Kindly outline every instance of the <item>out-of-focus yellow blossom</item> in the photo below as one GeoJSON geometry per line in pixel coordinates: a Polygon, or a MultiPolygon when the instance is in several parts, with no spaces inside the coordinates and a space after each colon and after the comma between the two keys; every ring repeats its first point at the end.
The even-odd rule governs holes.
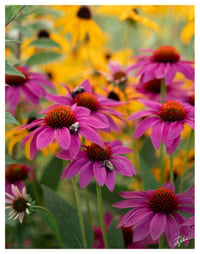
{"type": "MultiPolygon", "coordinates": [[[[18,129],[18,127],[17,127],[10,130],[6,130],[6,134],[5,135],[8,147],[8,153],[11,157],[13,154],[14,148],[17,144],[21,143],[24,138],[30,133],[27,129],[18,129]]],[[[55,154],[58,149],[58,144],[54,142],[55,143],[53,143],[41,150],[43,155],[46,156],[47,156],[50,154],[55,154]]],[[[30,148],[31,138],[24,146],[25,156],[26,158],[30,160],[30,148]]],[[[22,121],[24,125],[25,124],[27,123],[27,119],[23,119],[22,121]]]]}
{"type": "Polygon", "coordinates": [[[154,30],[155,30],[158,34],[160,30],[158,25],[153,21],[146,17],[141,16],[143,15],[138,14],[138,10],[140,10],[140,6],[134,5],[128,6],[130,5],[119,5],[115,6],[102,6],[98,7],[97,12],[98,13],[108,15],[113,15],[118,16],[120,21],[131,20],[137,23],[140,23],[154,30]]]}
{"type": "Polygon", "coordinates": [[[185,44],[189,44],[191,40],[194,35],[195,32],[194,27],[194,6],[189,6],[188,9],[187,16],[186,16],[188,20],[188,22],[183,28],[181,34],[181,38],[184,42],[185,44]]]}
{"type": "Polygon", "coordinates": [[[104,42],[104,36],[103,32],[93,19],[93,13],[92,15],[93,7],[91,6],[81,6],[78,5],[74,6],[58,6],[55,8],[61,9],[64,13],[65,14],[56,21],[56,26],[58,27],[62,26],[62,33],[65,34],[69,32],[71,34],[72,38],[72,42],[74,46],[77,46],[78,42],[82,42],[89,36],[91,44],[95,46],[100,45],[104,42]]]}
{"type": "MultiPolygon", "coordinates": [[[[22,57],[25,58],[29,57],[35,53],[43,51],[47,50],[46,49],[44,48],[40,49],[35,47],[36,46],[28,46],[31,42],[37,39],[47,38],[51,39],[60,45],[60,47],[54,47],[50,49],[54,51],[55,52],[59,52],[63,54],[66,54],[70,52],[71,48],[71,46],[68,40],[63,36],[59,34],[45,29],[42,29],[38,31],[31,39],[25,38],[21,46],[22,57]]],[[[47,48],[48,51],[49,50],[48,48],[47,48]]]]}
{"type": "MultiPolygon", "coordinates": [[[[173,166],[174,176],[175,178],[181,175],[183,170],[184,161],[185,155],[186,152],[183,150],[181,150],[177,156],[173,158],[173,166]]],[[[165,182],[169,181],[170,169],[170,162],[169,158],[166,158],[164,164],[164,180],[165,182]]],[[[190,150],[188,157],[188,161],[186,166],[186,170],[190,169],[194,164],[194,149],[190,150]]],[[[158,182],[159,181],[160,183],[161,179],[161,170],[158,168],[153,168],[151,170],[158,182]]]]}

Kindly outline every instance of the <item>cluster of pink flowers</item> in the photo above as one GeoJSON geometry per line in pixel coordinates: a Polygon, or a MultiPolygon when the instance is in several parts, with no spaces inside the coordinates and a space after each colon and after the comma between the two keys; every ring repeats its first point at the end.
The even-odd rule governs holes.
{"type": "MultiPolygon", "coordinates": [[[[110,142],[105,141],[99,133],[115,131],[120,131],[115,119],[126,121],[125,116],[113,108],[125,104],[96,94],[93,90],[89,81],[85,80],[77,87],[72,90],[65,86],[67,92],[66,96],[56,95],[46,91],[43,86],[54,87],[44,75],[30,72],[28,67],[18,67],[17,69],[23,73],[25,78],[20,77],[17,79],[12,76],[6,75],[6,83],[10,86],[6,87],[6,99],[11,109],[16,108],[22,91],[28,100],[35,104],[39,104],[39,98],[43,97],[54,104],[42,110],[38,114],[44,114],[40,118],[18,128],[31,130],[21,144],[20,149],[26,142],[30,142],[30,156],[33,160],[39,150],[41,150],[54,142],[58,143],[60,149],[56,155],[59,159],[71,161],[62,173],[61,178],[71,178],[80,173],[80,187],[85,188],[94,177],[99,186],[106,186],[111,193],[115,187],[116,173],[129,177],[136,175],[137,170],[124,155],[133,152],[130,148],[124,146],[118,139],[110,142]],[[84,139],[92,143],[88,145],[81,143],[84,139]]],[[[111,82],[122,90],[126,89],[128,78],[134,70],[138,69],[135,77],[139,77],[139,82],[136,86],[137,91],[146,95],[147,99],[138,100],[148,109],[131,114],[127,120],[133,120],[136,125],[133,138],[138,139],[151,127],[151,140],[154,148],[159,149],[162,141],[165,146],[167,154],[171,154],[175,152],[180,142],[182,132],[185,124],[194,129],[194,95],[188,95],[182,87],[183,82],[175,82],[174,78],[177,72],[182,73],[187,79],[194,80],[194,69],[191,62],[183,60],[178,51],[170,46],[162,46],[155,50],[145,49],[140,51],[152,54],[150,55],[143,54],[134,58],[138,60],[135,64],[122,68],[118,62],[109,62],[110,74],[99,72],[111,82]],[[164,98],[164,102],[160,102],[162,82],[165,82],[166,93],[164,98]]],[[[175,189],[172,183],[168,182],[156,190],[120,192],[121,197],[127,199],[112,205],[120,209],[127,208],[132,209],[121,217],[118,226],[123,228],[124,232],[130,231],[132,242],[127,245],[131,248],[144,247],[148,244],[158,244],[159,238],[164,235],[170,247],[174,248],[177,244],[177,238],[190,235],[194,225],[192,218],[187,220],[180,212],[185,212],[194,215],[194,196],[193,187],[183,193],[174,194],[175,189]]],[[[9,217],[19,218],[21,223],[25,214],[30,212],[23,181],[27,177],[29,170],[26,166],[25,165],[8,167],[6,173],[6,186],[8,207],[13,209],[9,217]],[[15,205],[17,199],[21,196],[24,201],[24,207],[17,210],[15,205]]],[[[93,246],[104,247],[100,233],[100,243],[93,246]]],[[[186,246],[190,241],[185,241],[186,246]]]]}

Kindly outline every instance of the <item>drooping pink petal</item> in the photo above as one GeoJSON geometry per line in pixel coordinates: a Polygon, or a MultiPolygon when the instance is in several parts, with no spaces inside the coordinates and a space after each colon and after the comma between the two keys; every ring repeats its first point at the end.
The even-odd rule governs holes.
{"type": "Polygon", "coordinates": [[[178,225],[175,219],[171,215],[167,215],[166,218],[167,219],[166,222],[166,226],[165,233],[168,243],[170,247],[170,248],[174,248],[178,242],[177,242],[179,238],[180,232],[178,225]]]}
{"type": "Polygon", "coordinates": [[[159,66],[155,72],[155,77],[158,79],[160,79],[164,77],[165,75],[165,64],[164,63],[160,63],[159,66]]]}
{"type": "Polygon", "coordinates": [[[55,135],[55,130],[52,128],[47,127],[41,131],[37,136],[36,145],[37,149],[42,149],[47,146],[51,143],[53,142],[55,135]]]}
{"type": "MultiPolygon", "coordinates": [[[[60,150],[56,153],[56,157],[63,160],[71,160],[72,158],[71,159],[71,155],[69,151],[70,150],[66,150],[62,149],[60,150]]],[[[79,151],[78,156],[77,154],[77,158],[84,157],[86,157],[85,153],[83,151],[79,151]]]]}
{"type": "Polygon", "coordinates": [[[116,146],[111,149],[112,150],[112,154],[125,154],[133,152],[131,151],[133,150],[127,147],[121,146],[116,146]]]}
{"type": "Polygon", "coordinates": [[[153,192],[153,190],[148,190],[150,191],[129,191],[119,192],[120,196],[124,198],[141,198],[148,199],[153,192]]]}
{"type": "Polygon", "coordinates": [[[151,214],[142,220],[137,224],[137,226],[134,231],[133,236],[133,242],[136,242],[144,239],[149,233],[150,225],[152,218],[154,215],[154,213],[151,214]]]}
{"type": "Polygon", "coordinates": [[[61,104],[66,105],[72,105],[72,103],[73,103],[71,99],[70,99],[66,96],[57,95],[51,94],[47,92],[46,93],[45,97],[47,100],[63,105],[61,104]]]}
{"type": "Polygon", "coordinates": [[[109,146],[111,149],[115,147],[116,146],[121,146],[124,144],[119,140],[115,140],[110,142],[109,141],[109,146]]]}
{"type": "Polygon", "coordinates": [[[28,81],[26,84],[26,88],[27,86],[29,90],[38,97],[44,97],[45,93],[45,89],[37,83],[33,81],[28,81]]]}
{"type": "Polygon", "coordinates": [[[191,79],[189,80],[194,80],[194,69],[190,64],[178,62],[177,64],[176,62],[176,67],[178,70],[180,72],[184,74],[186,78],[191,79]]]}
{"type": "Polygon", "coordinates": [[[194,121],[193,121],[189,119],[185,119],[184,122],[188,124],[193,130],[195,129],[195,125],[194,121]]]}
{"type": "Polygon", "coordinates": [[[108,66],[111,73],[115,73],[121,71],[121,65],[117,62],[110,62],[108,66]]]}
{"type": "Polygon", "coordinates": [[[160,110],[161,106],[161,104],[157,102],[152,101],[143,99],[139,99],[139,101],[147,107],[158,112],[160,110]]]}
{"type": "Polygon", "coordinates": [[[80,139],[77,135],[73,134],[71,136],[71,147],[70,145],[69,153],[72,159],[75,159],[77,156],[80,150],[80,144],[81,146],[80,142],[81,143],[80,139]]]}
{"type": "Polygon", "coordinates": [[[31,101],[33,104],[38,105],[39,103],[39,97],[34,94],[27,86],[21,86],[21,88],[23,92],[29,101],[31,101]]]}
{"type": "Polygon", "coordinates": [[[84,87],[85,91],[90,92],[92,92],[92,88],[90,84],[90,81],[89,80],[85,80],[79,85],[83,87],[84,87]]]}
{"type": "Polygon", "coordinates": [[[87,126],[89,122],[89,125],[94,128],[102,129],[110,127],[109,126],[109,125],[101,121],[94,117],[91,116],[87,117],[82,118],[84,117],[82,117],[80,122],[82,123],[80,124],[84,126],[85,125],[87,126]]]}
{"type": "Polygon", "coordinates": [[[166,215],[163,213],[155,213],[155,214],[151,221],[150,226],[150,231],[152,239],[155,240],[159,239],[159,238],[163,233],[165,231],[166,223],[166,215]]]}
{"type": "Polygon", "coordinates": [[[65,178],[65,177],[69,179],[70,178],[71,178],[75,175],[82,170],[82,169],[86,164],[89,161],[85,158],[80,158],[80,159],[72,161],[67,167],[68,168],[65,168],[61,176],[61,179],[65,178]]]}
{"type": "Polygon", "coordinates": [[[111,193],[114,189],[115,185],[115,171],[111,171],[113,172],[107,170],[106,173],[105,184],[108,188],[110,192],[111,190],[111,193]]]}
{"type": "Polygon", "coordinates": [[[99,134],[92,128],[88,126],[82,126],[79,131],[80,134],[85,138],[93,142],[103,148],[105,148],[104,142],[102,140],[99,134]]]}
{"type": "Polygon", "coordinates": [[[105,182],[106,176],[106,171],[105,167],[104,167],[102,162],[95,161],[93,164],[93,172],[96,179],[96,180],[100,186],[103,186],[105,182]]]}
{"type": "Polygon", "coordinates": [[[6,97],[6,101],[9,105],[11,109],[15,109],[18,104],[20,100],[20,88],[16,87],[6,87],[6,93],[5,91],[6,97]]]}
{"type": "Polygon", "coordinates": [[[179,204],[178,209],[181,211],[183,211],[187,213],[194,214],[194,207],[190,206],[180,206],[179,204]]]}
{"type": "Polygon", "coordinates": [[[151,136],[152,143],[154,148],[157,149],[159,148],[162,140],[163,134],[164,125],[164,121],[162,121],[158,122],[152,129],[151,136]]]}
{"type": "Polygon", "coordinates": [[[160,121],[159,117],[155,116],[156,117],[150,117],[143,120],[138,124],[136,128],[134,133],[133,138],[136,139],[143,135],[148,129],[154,126],[158,123],[160,122],[160,121]]]}
{"type": "Polygon", "coordinates": [[[128,117],[128,120],[133,120],[139,118],[140,118],[147,116],[151,115],[155,114],[153,115],[157,114],[157,111],[153,110],[144,110],[142,111],[141,111],[134,113],[128,117]]]}
{"type": "Polygon", "coordinates": [[[142,207],[138,210],[136,210],[138,211],[134,213],[124,225],[126,227],[131,227],[136,224],[141,220],[147,216],[152,214],[152,212],[149,208],[145,207],[142,207]]]}
{"type": "Polygon", "coordinates": [[[77,120],[78,122],[82,117],[86,117],[90,115],[91,113],[90,109],[89,109],[85,107],[78,106],[74,104],[72,108],[73,108],[74,113],[76,114],[77,120]]]}
{"type": "Polygon", "coordinates": [[[172,82],[176,74],[177,70],[177,69],[175,64],[170,64],[166,73],[165,80],[166,85],[170,85],[172,82]]]}
{"type": "Polygon", "coordinates": [[[136,174],[135,168],[134,168],[132,164],[126,157],[118,155],[112,155],[111,162],[112,160],[118,169],[120,168],[120,164],[121,166],[121,167],[125,169],[125,170],[130,172],[130,174],[133,173],[131,174],[136,174]]]}
{"type": "Polygon", "coordinates": [[[183,129],[183,123],[178,121],[174,122],[173,121],[170,125],[168,132],[167,139],[169,139],[169,140],[177,138],[181,133],[183,129]]]}
{"type": "MultiPolygon", "coordinates": [[[[124,225],[128,219],[132,217],[140,208],[135,208],[137,209],[132,209],[130,210],[124,215],[119,219],[119,222],[116,228],[120,228],[120,227],[124,226],[124,225]]],[[[114,207],[115,207],[115,204],[111,205],[114,207]]]]}
{"type": "Polygon", "coordinates": [[[87,164],[86,162],[87,167],[86,169],[86,166],[84,170],[81,170],[80,175],[80,184],[81,188],[85,188],[89,183],[92,179],[94,175],[92,167],[93,165],[94,164],[90,161],[89,160],[87,164]]]}
{"type": "Polygon", "coordinates": [[[61,128],[57,128],[55,131],[55,133],[56,139],[61,148],[64,148],[62,149],[68,150],[69,146],[70,148],[71,142],[71,135],[68,129],[69,128],[63,127],[61,128]]]}
{"type": "Polygon", "coordinates": [[[167,188],[173,192],[175,191],[175,188],[173,183],[169,181],[162,186],[166,188],[167,188]]]}
{"type": "Polygon", "coordinates": [[[174,139],[172,143],[171,142],[170,146],[166,146],[166,150],[168,155],[173,154],[171,153],[175,153],[174,152],[178,146],[178,145],[180,141],[180,136],[178,136],[178,137],[174,139]]]}
{"type": "Polygon", "coordinates": [[[113,206],[119,208],[123,209],[124,208],[131,208],[142,207],[146,207],[147,205],[147,201],[143,199],[139,199],[133,198],[134,199],[129,199],[120,201],[114,204],[113,206]]]}

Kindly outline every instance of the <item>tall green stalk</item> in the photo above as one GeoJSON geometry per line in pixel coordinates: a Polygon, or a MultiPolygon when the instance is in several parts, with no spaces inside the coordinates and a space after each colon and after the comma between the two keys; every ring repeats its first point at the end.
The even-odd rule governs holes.
{"type": "Polygon", "coordinates": [[[103,216],[102,200],[102,193],[101,188],[98,184],[97,182],[96,184],[97,200],[98,205],[98,209],[100,224],[103,237],[104,245],[107,250],[108,248],[108,242],[106,233],[105,228],[103,216]]]}
{"type": "Polygon", "coordinates": [[[83,248],[87,248],[87,244],[85,228],[83,220],[83,217],[81,207],[81,202],[79,193],[77,183],[75,177],[74,177],[71,179],[74,193],[75,197],[76,205],[77,207],[79,220],[81,232],[83,244],[83,248]]]}
{"type": "Polygon", "coordinates": [[[173,154],[171,154],[170,157],[170,180],[174,185],[174,177],[173,164],[173,154]]]}

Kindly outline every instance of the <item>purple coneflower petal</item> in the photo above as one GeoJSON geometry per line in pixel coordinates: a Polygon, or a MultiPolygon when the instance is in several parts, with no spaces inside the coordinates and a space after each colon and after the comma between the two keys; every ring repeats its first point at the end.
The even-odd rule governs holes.
{"type": "Polygon", "coordinates": [[[176,74],[177,70],[176,66],[174,65],[176,64],[170,64],[166,73],[165,81],[166,85],[170,85],[172,82],[176,74]]]}
{"type": "Polygon", "coordinates": [[[139,101],[147,107],[156,111],[156,112],[160,110],[161,106],[161,104],[157,102],[152,101],[143,99],[139,99],[139,101]]]}
{"type": "Polygon", "coordinates": [[[97,161],[93,163],[93,172],[96,179],[96,180],[100,186],[103,186],[105,182],[106,176],[106,170],[102,163],[103,162],[99,162],[97,161]]]}
{"type": "Polygon", "coordinates": [[[178,62],[177,64],[176,62],[176,66],[179,72],[183,73],[186,77],[187,78],[191,80],[194,80],[194,68],[190,65],[186,63],[184,63],[178,62]]]}
{"type": "Polygon", "coordinates": [[[20,88],[16,87],[11,87],[13,88],[6,87],[6,101],[9,105],[11,109],[17,108],[16,107],[18,104],[20,100],[20,88]]]}
{"type": "Polygon", "coordinates": [[[121,71],[121,67],[119,63],[117,62],[110,62],[108,66],[110,71],[112,72],[110,73],[115,73],[121,71]]]}
{"type": "Polygon", "coordinates": [[[195,125],[194,121],[192,121],[189,119],[185,119],[184,122],[188,124],[193,130],[195,129],[195,125]]]}
{"type": "Polygon", "coordinates": [[[166,218],[167,219],[166,222],[166,226],[165,233],[168,243],[170,247],[170,248],[174,248],[176,246],[180,233],[178,225],[175,219],[171,215],[167,215],[166,218]]]}
{"type": "Polygon", "coordinates": [[[85,88],[84,89],[88,92],[92,92],[92,88],[90,84],[90,81],[89,80],[85,80],[79,85],[85,88]]]}
{"type": "Polygon", "coordinates": [[[51,143],[53,142],[55,135],[55,130],[51,128],[48,127],[44,129],[37,135],[37,138],[36,143],[37,149],[41,149],[47,146],[51,143]]]}
{"type": "Polygon", "coordinates": [[[149,230],[152,217],[153,219],[154,213],[151,214],[142,220],[138,223],[136,229],[134,230],[133,237],[133,242],[136,242],[144,239],[149,233],[149,230]]]}
{"type": "Polygon", "coordinates": [[[45,91],[44,88],[37,83],[34,82],[36,81],[30,81],[26,83],[26,88],[27,86],[29,90],[38,97],[43,97],[45,95],[45,91]]]}
{"type": "Polygon", "coordinates": [[[184,204],[194,204],[194,199],[190,197],[184,196],[186,197],[177,197],[178,199],[179,204],[183,205],[184,204]]]}
{"type": "Polygon", "coordinates": [[[164,121],[160,121],[152,128],[151,137],[152,143],[155,149],[158,149],[160,146],[162,140],[163,134],[164,125],[164,121]]]}
{"type": "Polygon", "coordinates": [[[145,208],[141,207],[139,210],[135,211],[135,213],[131,216],[129,220],[128,219],[124,225],[126,227],[130,227],[134,225],[147,216],[153,213],[152,212],[149,208],[143,207],[145,208]]]}
{"type": "Polygon", "coordinates": [[[116,146],[121,146],[124,144],[119,140],[115,140],[110,142],[109,141],[109,146],[110,148],[114,148],[116,146]]]}
{"type": "Polygon", "coordinates": [[[27,86],[21,86],[21,88],[23,92],[29,101],[30,100],[33,104],[38,105],[39,103],[39,97],[34,94],[27,86]]]}
{"type": "Polygon", "coordinates": [[[151,110],[145,110],[141,111],[134,113],[128,117],[128,120],[131,120],[143,117],[148,116],[151,114],[157,114],[157,111],[151,110]]]}
{"type": "Polygon", "coordinates": [[[148,191],[136,191],[132,192],[134,191],[129,191],[119,192],[120,196],[124,198],[141,198],[148,199],[151,194],[152,194],[153,190],[151,191],[146,192],[148,191]]]}
{"type": "Polygon", "coordinates": [[[178,206],[178,208],[179,210],[187,213],[194,214],[194,207],[190,206],[178,206]]]}
{"type": "Polygon", "coordinates": [[[163,78],[165,75],[165,64],[164,63],[160,63],[159,66],[155,72],[155,77],[158,79],[163,78]]]}
{"type": "Polygon", "coordinates": [[[112,160],[116,160],[114,161],[118,160],[118,162],[120,162],[124,168],[125,168],[134,174],[136,174],[135,168],[134,168],[132,164],[126,157],[118,155],[112,155],[112,160]]]}
{"type": "Polygon", "coordinates": [[[50,101],[60,104],[67,105],[71,105],[72,103],[72,99],[71,101],[68,97],[59,95],[54,95],[47,92],[46,93],[45,98],[50,101]]]}
{"type": "Polygon", "coordinates": [[[85,117],[83,118],[82,116],[81,121],[81,125],[86,125],[87,127],[88,123],[89,121],[89,125],[94,128],[102,129],[110,127],[109,126],[109,125],[104,123],[96,118],[91,116],[87,117],[85,117]]]}
{"type": "Polygon", "coordinates": [[[92,162],[88,161],[89,162],[85,164],[87,164],[87,169],[85,166],[85,170],[81,170],[80,175],[80,184],[81,188],[83,188],[87,186],[94,176],[93,170],[92,167],[92,162]]]}
{"type": "Polygon", "coordinates": [[[98,133],[92,128],[88,126],[81,126],[81,127],[79,131],[79,132],[84,138],[88,139],[98,145],[103,148],[105,148],[104,142],[102,140],[98,133]]]}
{"type": "Polygon", "coordinates": [[[171,183],[170,181],[166,183],[162,186],[172,191],[173,193],[175,190],[175,188],[173,184],[172,185],[172,181],[171,183]]]}
{"type": "Polygon", "coordinates": [[[177,122],[172,122],[169,127],[167,138],[168,139],[170,140],[173,139],[177,138],[181,133],[183,129],[183,123],[181,122],[175,121],[177,122]]]}
{"type": "Polygon", "coordinates": [[[111,192],[114,190],[115,184],[115,172],[113,171],[111,172],[107,170],[106,173],[105,183],[108,188],[111,192]]]}
{"type": "Polygon", "coordinates": [[[80,138],[77,136],[73,134],[71,136],[71,145],[69,151],[69,153],[71,157],[71,159],[75,159],[76,158],[78,154],[80,149],[80,144],[81,146],[80,142],[80,138]]]}
{"type": "Polygon", "coordinates": [[[131,151],[133,150],[127,147],[120,146],[116,146],[112,148],[112,154],[125,154],[133,152],[131,151]]]}
{"type": "Polygon", "coordinates": [[[178,136],[178,137],[174,139],[172,143],[171,142],[170,146],[166,146],[166,150],[168,155],[173,154],[171,153],[175,153],[174,152],[178,146],[178,145],[180,141],[180,136],[178,136]]]}
{"type": "Polygon", "coordinates": [[[165,231],[166,221],[166,215],[163,213],[156,213],[152,219],[150,225],[150,232],[153,240],[157,240],[163,233],[165,231]]]}
{"type": "Polygon", "coordinates": [[[160,119],[156,116],[154,117],[150,117],[143,120],[138,124],[136,128],[134,133],[133,138],[136,139],[143,135],[148,129],[152,127],[156,124],[160,122],[160,119]]]}
{"type": "Polygon", "coordinates": [[[63,127],[61,128],[59,128],[55,130],[55,133],[56,139],[61,148],[66,149],[64,150],[68,150],[69,146],[70,148],[71,142],[71,135],[68,129],[69,128],[63,127]]]}
{"type": "Polygon", "coordinates": [[[113,205],[115,207],[123,209],[124,208],[145,207],[147,206],[147,204],[146,200],[142,199],[138,199],[134,198],[133,199],[129,199],[121,201],[118,202],[113,205]]]}
{"type": "Polygon", "coordinates": [[[76,106],[75,103],[72,107],[72,108],[74,112],[77,116],[77,118],[78,122],[80,118],[81,119],[82,117],[86,117],[90,115],[91,112],[88,108],[84,107],[76,106]]]}
{"type": "Polygon", "coordinates": [[[86,158],[82,158],[78,160],[76,160],[71,162],[63,172],[61,176],[61,180],[62,179],[66,177],[67,178],[71,178],[75,175],[80,171],[84,169],[84,167],[88,161],[86,158]]]}

